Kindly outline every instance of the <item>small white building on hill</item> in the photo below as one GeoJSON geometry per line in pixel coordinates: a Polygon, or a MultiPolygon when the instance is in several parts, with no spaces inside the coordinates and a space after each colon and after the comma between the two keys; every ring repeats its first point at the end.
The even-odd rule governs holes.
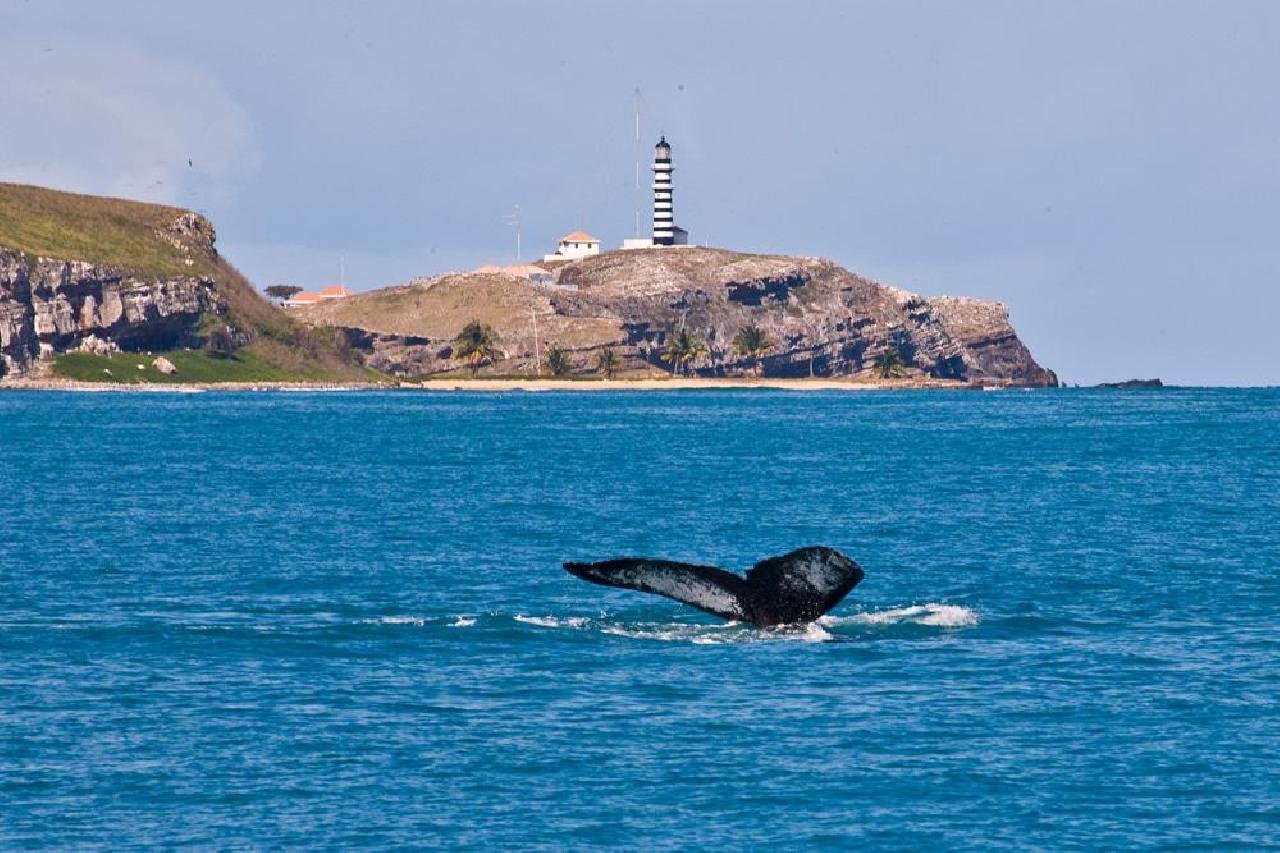
{"type": "Polygon", "coordinates": [[[544,256],[543,260],[548,262],[552,261],[573,260],[600,254],[600,240],[582,231],[574,231],[561,238],[555,253],[544,256]]]}

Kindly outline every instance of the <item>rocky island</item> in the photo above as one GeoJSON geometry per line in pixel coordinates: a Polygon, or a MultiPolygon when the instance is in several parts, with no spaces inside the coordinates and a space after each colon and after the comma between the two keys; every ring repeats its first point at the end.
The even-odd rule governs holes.
{"type": "Polygon", "coordinates": [[[921,384],[1057,385],[1055,373],[1040,366],[1017,335],[1002,304],[959,297],[922,297],[855,274],[828,260],[691,247],[621,250],[573,260],[440,275],[308,307],[281,309],[264,298],[216,251],[214,224],[194,212],[163,206],[0,183],[0,382],[33,377],[128,383],[267,381],[364,383],[426,378],[617,377],[654,380],[678,374],[692,381],[752,379],[869,381],[876,378],[921,384]],[[471,323],[493,335],[494,347],[468,371],[458,356],[457,337],[471,323]],[[674,340],[686,343],[682,356],[671,357],[674,340]],[[754,343],[741,347],[745,329],[754,343]]]}
{"type": "Polygon", "coordinates": [[[615,352],[623,376],[677,370],[696,377],[872,378],[888,364],[898,365],[898,375],[929,380],[1056,386],[1055,373],[1040,366],[1016,334],[1003,304],[958,297],[923,297],[870,280],[823,259],[747,254],[706,247],[616,250],[578,260],[438,276],[295,310],[294,315],[310,325],[342,328],[370,366],[392,373],[416,376],[457,372],[453,340],[466,323],[476,321],[495,331],[501,352],[490,368],[501,373],[546,373],[545,347],[562,352],[565,375],[599,373],[601,352],[615,352]],[[664,358],[672,336],[682,330],[700,343],[695,356],[679,366],[664,358]],[[764,346],[745,353],[734,341],[744,326],[759,330],[764,346]]]}

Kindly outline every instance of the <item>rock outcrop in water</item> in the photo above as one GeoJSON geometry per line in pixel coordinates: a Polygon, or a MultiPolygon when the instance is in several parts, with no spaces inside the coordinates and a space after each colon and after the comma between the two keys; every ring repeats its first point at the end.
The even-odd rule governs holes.
{"type": "Polygon", "coordinates": [[[153,281],[81,261],[29,257],[0,247],[0,374],[23,374],[43,355],[79,349],[101,352],[120,350],[162,350],[199,343],[196,329],[204,312],[222,309],[213,280],[201,277],[182,277],[153,281]]]}
{"type": "Polygon", "coordinates": [[[501,335],[507,358],[493,368],[502,372],[533,372],[535,323],[539,342],[566,350],[574,372],[595,371],[599,352],[609,347],[622,357],[625,369],[671,369],[660,355],[674,331],[685,327],[705,343],[705,353],[688,364],[690,373],[707,376],[870,376],[878,357],[895,353],[911,376],[968,381],[995,381],[1037,386],[1058,384],[1054,373],[1038,365],[1011,325],[1005,305],[958,297],[926,298],[863,278],[825,259],[750,254],[692,247],[611,252],[573,262],[543,265],[555,273],[554,285],[537,284],[515,275],[484,273],[443,275],[299,310],[296,315],[310,323],[345,327],[372,367],[408,374],[428,374],[455,369],[449,345],[453,336],[471,319],[487,323],[501,335]],[[746,324],[761,327],[772,347],[757,361],[734,352],[732,339],[746,324]]]}

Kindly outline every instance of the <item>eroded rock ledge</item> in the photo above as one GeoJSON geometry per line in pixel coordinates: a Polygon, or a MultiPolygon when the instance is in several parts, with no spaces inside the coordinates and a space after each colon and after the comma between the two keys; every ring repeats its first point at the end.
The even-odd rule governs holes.
{"type": "Polygon", "coordinates": [[[43,355],[80,349],[100,350],[162,350],[199,343],[196,332],[202,313],[219,306],[213,280],[196,276],[154,280],[140,279],[126,272],[73,260],[34,258],[0,247],[0,376],[26,374],[43,355]]]}

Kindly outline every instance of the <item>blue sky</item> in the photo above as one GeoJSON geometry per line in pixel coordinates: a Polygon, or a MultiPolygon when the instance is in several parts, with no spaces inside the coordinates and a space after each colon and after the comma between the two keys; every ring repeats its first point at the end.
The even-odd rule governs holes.
{"type": "Polygon", "coordinates": [[[698,241],[740,250],[826,256],[871,277],[926,294],[972,295],[1003,301],[1037,358],[1072,383],[1143,375],[1196,384],[1280,384],[1280,55],[1280,4],[1265,2],[700,2],[645,4],[613,2],[85,3],[0,1],[1,179],[174,203],[204,211],[216,221],[222,252],[258,283],[330,284],[344,259],[348,284],[360,290],[515,257],[511,210],[520,205],[526,258],[552,249],[559,234],[584,227],[612,246],[631,234],[634,212],[632,96],[639,86],[646,158],[660,130],[674,143],[677,221],[698,241]]]}

